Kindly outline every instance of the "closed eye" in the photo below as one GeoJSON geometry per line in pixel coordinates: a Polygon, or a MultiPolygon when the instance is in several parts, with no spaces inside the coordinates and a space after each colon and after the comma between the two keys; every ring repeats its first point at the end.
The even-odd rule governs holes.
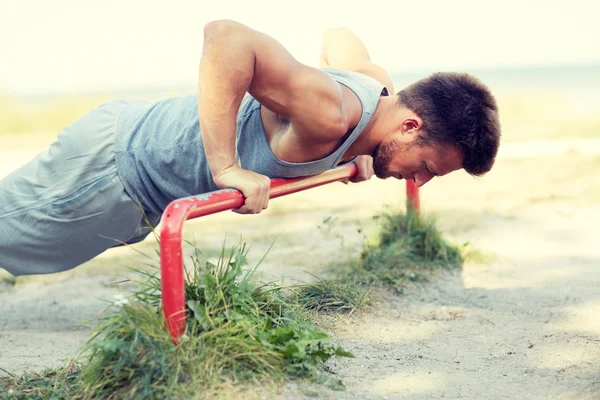
{"type": "Polygon", "coordinates": [[[429,174],[433,176],[437,176],[437,174],[431,170],[429,168],[427,164],[425,162],[425,169],[429,174]]]}

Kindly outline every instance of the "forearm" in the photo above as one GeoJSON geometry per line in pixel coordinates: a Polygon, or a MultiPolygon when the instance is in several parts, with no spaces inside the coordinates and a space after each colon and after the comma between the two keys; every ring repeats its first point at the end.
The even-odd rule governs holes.
{"type": "Polygon", "coordinates": [[[251,84],[254,73],[254,54],[251,47],[235,22],[220,21],[207,24],[204,31],[204,45],[200,65],[198,89],[198,110],[201,132],[206,155],[213,177],[217,176],[225,169],[235,164],[236,122],[237,113],[244,95],[251,84]]]}
{"type": "Polygon", "coordinates": [[[328,30],[324,33],[321,52],[321,59],[320,63],[322,67],[327,68],[343,69],[356,71],[371,62],[369,54],[362,40],[357,36],[348,28],[333,28],[328,30]]]}

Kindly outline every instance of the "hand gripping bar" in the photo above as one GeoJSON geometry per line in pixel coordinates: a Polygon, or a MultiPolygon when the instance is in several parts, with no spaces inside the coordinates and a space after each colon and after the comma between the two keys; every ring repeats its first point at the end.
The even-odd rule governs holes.
{"type": "MultiPolygon", "coordinates": [[[[161,218],[160,249],[161,275],[162,305],[168,328],[173,340],[177,343],[180,336],[184,333],[186,324],[184,281],[184,265],[183,260],[182,237],[183,224],[187,220],[241,207],[244,203],[244,198],[241,192],[235,189],[225,189],[175,200],[166,207],[161,218]]],[[[283,179],[277,178],[271,180],[270,199],[301,191],[333,182],[351,178],[357,174],[357,166],[353,163],[349,163],[315,176],[283,179]]]]}

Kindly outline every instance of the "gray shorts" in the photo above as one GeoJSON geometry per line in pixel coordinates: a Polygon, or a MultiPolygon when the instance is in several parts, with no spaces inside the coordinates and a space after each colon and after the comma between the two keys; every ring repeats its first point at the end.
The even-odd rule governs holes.
{"type": "MultiPolygon", "coordinates": [[[[118,113],[130,103],[123,101],[113,101],[89,112],[62,131],[51,146],[28,163],[0,181],[0,267],[14,275],[45,274],[68,270],[81,264],[110,248],[126,243],[134,243],[140,241],[150,233],[143,209],[126,193],[117,173],[114,154],[115,131],[118,113]]],[[[147,215],[152,225],[158,224],[160,216],[147,215]]]]}

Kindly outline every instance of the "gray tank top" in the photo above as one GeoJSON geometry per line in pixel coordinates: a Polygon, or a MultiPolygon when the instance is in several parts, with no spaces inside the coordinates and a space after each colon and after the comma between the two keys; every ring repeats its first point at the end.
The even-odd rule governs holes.
{"type": "MultiPolygon", "coordinates": [[[[159,215],[172,200],[216,190],[204,151],[197,113],[197,94],[166,99],[153,104],[145,102],[132,103],[121,112],[117,125],[115,148],[115,157],[118,173],[126,190],[131,197],[140,201],[146,211],[159,215]]],[[[343,155],[365,128],[377,106],[380,96],[388,94],[384,86],[373,78],[354,72],[329,69],[323,69],[333,78],[353,91],[362,103],[362,115],[358,123],[339,148],[323,159],[302,163],[291,163],[281,160],[274,155],[267,141],[260,114],[260,102],[247,94],[239,109],[237,121],[237,156],[242,167],[268,176],[286,178],[318,174],[338,165],[343,155]]]]}

